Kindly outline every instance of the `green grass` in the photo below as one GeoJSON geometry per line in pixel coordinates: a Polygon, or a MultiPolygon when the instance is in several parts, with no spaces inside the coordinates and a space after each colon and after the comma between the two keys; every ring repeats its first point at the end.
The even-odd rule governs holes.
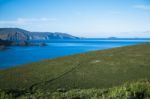
{"type": "Polygon", "coordinates": [[[150,99],[150,82],[147,80],[143,81],[141,81],[129,83],[126,83],[120,86],[115,87],[107,89],[76,89],[70,90],[66,92],[55,92],[51,94],[51,98],[54,99],[150,99]]]}
{"type": "Polygon", "coordinates": [[[150,44],[149,43],[145,44],[124,47],[116,48],[100,51],[94,51],[86,53],[64,57],[42,61],[17,67],[4,70],[0,70],[0,89],[5,90],[5,89],[20,90],[29,90],[35,92],[33,91],[39,90],[44,91],[53,92],[59,89],[71,90],[72,89],[79,89],[100,88],[107,88],[119,85],[127,81],[132,81],[145,78],[146,79],[150,79],[150,44]]]}
{"type": "Polygon", "coordinates": [[[16,91],[4,90],[0,90],[0,99],[150,99],[150,81],[148,80],[141,80],[134,82],[128,82],[120,86],[104,89],[95,88],[87,89],[74,89],[66,91],[59,90],[55,92],[52,92],[52,93],[48,91],[35,90],[35,92],[34,93],[28,92],[17,91],[17,94],[16,91]]]}

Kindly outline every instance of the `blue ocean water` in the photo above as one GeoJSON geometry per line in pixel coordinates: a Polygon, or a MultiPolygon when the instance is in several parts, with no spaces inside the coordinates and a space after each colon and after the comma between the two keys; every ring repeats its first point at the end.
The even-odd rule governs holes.
{"type": "Polygon", "coordinates": [[[107,49],[111,48],[124,46],[138,44],[145,42],[149,42],[145,40],[58,40],[60,41],[55,40],[53,41],[51,41],[47,42],[48,46],[41,47],[39,46],[18,47],[18,46],[9,47],[8,49],[4,50],[0,50],[0,69],[4,69],[8,68],[22,64],[26,64],[42,60],[47,59],[55,58],[57,57],[71,55],[79,53],[81,53],[96,50],[100,50],[107,49]]]}

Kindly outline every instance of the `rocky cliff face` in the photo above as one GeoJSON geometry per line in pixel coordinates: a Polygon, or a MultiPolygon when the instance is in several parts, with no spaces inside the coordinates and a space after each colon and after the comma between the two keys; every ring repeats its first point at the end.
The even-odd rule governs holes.
{"type": "Polygon", "coordinates": [[[13,40],[11,41],[18,40],[43,40],[58,39],[77,39],[79,38],[65,33],[54,32],[56,33],[48,32],[32,32],[17,28],[0,28],[0,39],[5,40],[13,40]]]}
{"type": "Polygon", "coordinates": [[[0,28],[0,39],[5,40],[28,40],[29,38],[29,34],[30,32],[22,29],[14,28],[0,28]]]}

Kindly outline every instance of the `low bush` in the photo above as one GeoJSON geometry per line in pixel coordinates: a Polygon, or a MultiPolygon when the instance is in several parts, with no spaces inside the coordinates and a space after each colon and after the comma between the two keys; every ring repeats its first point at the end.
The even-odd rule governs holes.
{"type": "Polygon", "coordinates": [[[59,91],[51,93],[49,91],[45,91],[38,89],[34,91],[36,92],[24,91],[0,90],[0,99],[150,99],[150,81],[148,80],[141,80],[139,81],[133,82],[129,82],[124,84],[120,86],[115,87],[106,89],[94,89],[96,88],[88,89],[74,89],[66,91],[59,91]]]}

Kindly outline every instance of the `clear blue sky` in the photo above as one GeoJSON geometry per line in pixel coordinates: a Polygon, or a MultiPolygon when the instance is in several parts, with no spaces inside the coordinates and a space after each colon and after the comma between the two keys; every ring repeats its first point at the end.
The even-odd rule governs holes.
{"type": "Polygon", "coordinates": [[[150,0],[0,0],[0,27],[16,27],[26,29],[32,31],[39,31],[62,32],[66,32],[76,36],[89,37],[108,37],[112,36],[123,37],[150,37],[150,0]]]}

